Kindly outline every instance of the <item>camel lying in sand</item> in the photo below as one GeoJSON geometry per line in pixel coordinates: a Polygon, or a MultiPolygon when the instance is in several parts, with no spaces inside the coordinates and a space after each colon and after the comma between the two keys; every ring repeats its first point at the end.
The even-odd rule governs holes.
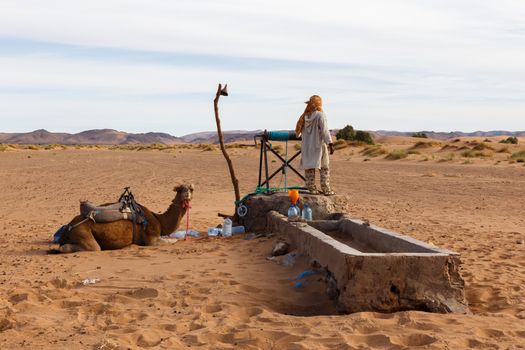
{"type": "MultiPolygon", "coordinates": [[[[147,221],[145,229],[137,224],[135,238],[133,232],[133,223],[129,220],[120,220],[112,222],[102,223],[96,223],[90,220],[84,222],[75,227],[70,231],[63,234],[59,241],[60,246],[58,250],[52,250],[51,253],[69,253],[81,251],[94,251],[119,249],[133,244],[149,246],[157,244],[161,235],[168,235],[176,230],[181,222],[187,211],[189,203],[192,199],[194,189],[194,185],[181,185],[174,188],[176,195],[171,204],[165,212],[161,214],[154,213],[145,207],[139,204],[138,205],[142,210],[147,221]]],[[[74,218],[68,225],[73,226],[86,219],[81,215],[74,218]]]]}

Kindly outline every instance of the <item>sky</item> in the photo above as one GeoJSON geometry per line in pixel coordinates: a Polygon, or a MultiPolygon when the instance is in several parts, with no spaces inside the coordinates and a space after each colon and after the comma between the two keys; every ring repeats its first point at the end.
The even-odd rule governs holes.
{"type": "Polygon", "coordinates": [[[57,132],[78,132],[90,129],[110,128],[130,132],[165,132],[177,136],[215,129],[213,102],[218,83],[227,83],[230,95],[220,99],[222,130],[293,129],[308,97],[314,94],[322,96],[330,128],[341,128],[348,124],[362,130],[440,131],[525,130],[525,0],[371,0],[367,1],[227,0],[0,0],[0,132],[24,132],[41,129],[57,132]]]}

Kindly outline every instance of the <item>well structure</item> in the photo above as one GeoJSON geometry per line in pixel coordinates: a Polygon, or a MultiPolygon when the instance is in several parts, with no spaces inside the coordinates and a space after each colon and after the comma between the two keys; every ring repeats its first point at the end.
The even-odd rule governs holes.
{"type": "Polygon", "coordinates": [[[304,255],[326,272],[336,289],[330,293],[335,298],[343,312],[375,311],[380,312],[391,312],[407,310],[416,310],[445,313],[469,313],[464,291],[464,282],[459,271],[461,262],[459,254],[365,222],[347,217],[344,213],[348,200],[343,196],[303,196],[302,200],[309,203],[314,213],[314,220],[309,222],[289,222],[285,214],[290,204],[285,194],[255,198],[247,204],[251,215],[244,218],[248,230],[272,232],[288,242],[294,250],[304,255]]]}

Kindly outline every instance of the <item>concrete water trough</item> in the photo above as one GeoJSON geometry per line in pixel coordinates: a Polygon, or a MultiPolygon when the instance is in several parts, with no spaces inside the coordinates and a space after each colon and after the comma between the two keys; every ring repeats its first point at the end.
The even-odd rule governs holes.
{"type": "Polygon", "coordinates": [[[408,236],[399,234],[361,221],[344,217],[338,220],[317,220],[306,223],[289,222],[286,216],[271,210],[267,215],[267,229],[288,241],[293,248],[323,268],[336,286],[335,298],[344,312],[374,311],[381,312],[391,312],[407,310],[416,310],[446,313],[450,312],[465,313],[469,312],[464,293],[464,282],[459,273],[460,258],[459,254],[427,244],[408,236]]]}

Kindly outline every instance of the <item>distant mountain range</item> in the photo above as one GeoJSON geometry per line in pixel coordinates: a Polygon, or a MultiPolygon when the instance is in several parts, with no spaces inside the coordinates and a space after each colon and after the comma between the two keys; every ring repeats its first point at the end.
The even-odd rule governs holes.
{"type": "MultiPolygon", "coordinates": [[[[89,130],[74,134],[66,133],[54,133],[43,129],[39,129],[28,133],[0,133],[0,143],[17,144],[76,144],[80,145],[91,144],[105,145],[124,144],[150,144],[155,143],[166,144],[189,143],[219,143],[216,131],[194,133],[180,137],[176,137],[166,133],[155,132],[141,133],[130,133],[109,129],[103,129],[89,130]]],[[[452,132],[443,132],[423,131],[429,138],[440,139],[447,139],[463,137],[525,136],[525,131],[509,132],[511,131],[479,131],[468,133],[456,131],[452,132]]],[[[224,139],[226,143],[234,142],[253,141],[253,137],[258,134],[262,133],[262,130],[246,131],[242,130],[224,131],[224,139]]],[[[415,132],[404,132],[379,130],[377,131],[370,131],[374,138],[389,136],[412,136],[415,132]]],[[[334,134],[337,130],[332,131],[334,134]]]]}
{"type": "MultiPolygon", "coordinates": [[[[507,136],[511,136],[520,137],[525,136],[525,131],[513,131],[515,132],[500,130],[493,131],[485,131],[465,132],[457,131],[447,132],[421,131],[421,133],[425,133],[429,138],[445,140],[448,139],[464,137],[488,137],[507,136]]],[[[371,132],[374,137],[394,136],[411,136],[416,132],[385,131],[387,130],[378,130],[371,132]]]]}

